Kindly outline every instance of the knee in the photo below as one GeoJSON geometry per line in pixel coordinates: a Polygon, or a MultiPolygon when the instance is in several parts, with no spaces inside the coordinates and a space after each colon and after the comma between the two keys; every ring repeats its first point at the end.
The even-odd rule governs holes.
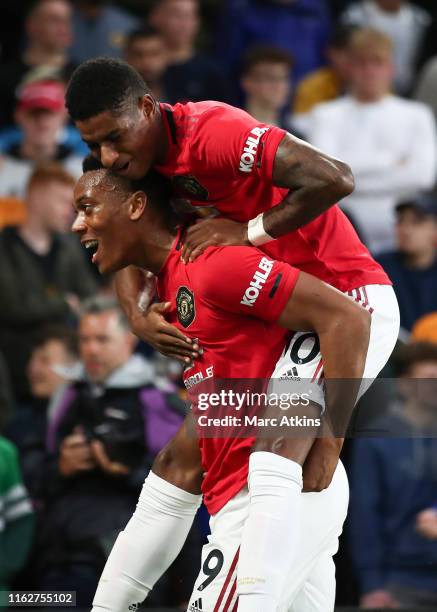
{"type": "Polygon", "coordinates": [[[159,452],[155,458],[152,466],[153,472],[159,475],[166,472],[170,470],[174,467],[175,463],[175,456],[170,447],[166,446],[159,452]]]}
{"type": "Polygon", "coordinates": [[[189,465],[185,465],[183,459],[180,454],[176,453],[170,444],[165,447],[159,452],[154,461],[152,467],[152,471],[158,476],[177,487],[193,494],[199,494],[201,491],[201,484],[203,475],[203,471],[200,464],[195,466],[189,465]]]}

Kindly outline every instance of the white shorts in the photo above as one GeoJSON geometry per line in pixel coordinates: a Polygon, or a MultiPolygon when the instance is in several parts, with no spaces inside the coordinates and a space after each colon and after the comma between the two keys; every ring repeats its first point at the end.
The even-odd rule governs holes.
{"type": "MultiPolygon", "coordinates": [[[[371,326],[369,343],[363,378],[358,397],[362,396],[387,362],[395,346],[399,332],[400,319],[398,303],[393,288],[388,285],[370,285],[349,291],[349,297],[359,303],[371,313],[371,326]]],[[[317,334],[310,332],[295,332],[278,361],[273,374],[270,390],[279,392],[285,386],[281,381],[275,385],[275,379],[292,380],[293,390],[300,394],[310,391],[312,401],[324,406],[323,364],[317,334]]]]}
{"type": "MultiPolygon", "coordinates": [[[[340,461],[329,488],[319,493],[302,493],[302,500],[299,536],[297,547],[299,551],[287,573],[287,581],[278,611],[283,612],[330,612],[334,610],[335,594],[335,566],[332,558],[338,548],[338,540],[347,512],[349,493],[347,477],[343,466],[340,461]]],[[[249,504],[248,490],[245,488],[210,519],[211,534],[202,550],[201,570],[195,584],[187,610],[189,612],[235,612],[237,608],[236,579],[239,548],[244,524],[248,516],[249,504]]]]}
{"type": "MultiPolygon", "coordinates": [[[[338,540],[347,512],[349,491],[346,473],[340,461],[330,485],[326,490],[316,493],[302,493],[301,522],[299,533],[298,555],[288,573],[287,585],[278,612],[333,612],[335,600],[335,566],[332,558],[338,548],[338,540]]],[[[210,519],[211,533],[208,544],[203,547],[201,570],[195,584],[187,612],[233,612],[237,611],[236,577],[239,548],[243,526],[248,515],[248,491],[246,487],[210,519]]],[[[371,285],[350,292],[350,297],[372,312],[369,345],[360,396],[366,391],[388,360],[394,348],[399,333],[399,307],[392,287],[384,285],[371,285]]],[[[312,399],[324,406],[323,387],[321,383],[322,365],[317,336],[313,333],[296,332],[278,362],[272,378],[282,378],[292,370],[292,376],[302,380],[310,380],[315,388],[312,399]]]]}

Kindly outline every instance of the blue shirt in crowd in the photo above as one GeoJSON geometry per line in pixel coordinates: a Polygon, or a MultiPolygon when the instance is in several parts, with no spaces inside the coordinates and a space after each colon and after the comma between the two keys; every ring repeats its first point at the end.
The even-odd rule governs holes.
{"type": "Polygon", "coordinates": [[[218,38],[218,57],[224,64],[230,73],[235,72],[238,68],[243,53],[248,49],[259,44],[279,47],[289,52],[294,59],[293,76],[295,82],[299,81],[302,77],[326,63],[326,49],[330,31],[330,18],[326,0],[295,0],[286,5],[264,0],[228,0],[227,9],[224,13],[221,29],[218,38]]]}
{"type": "Polygon", "coordinates": [[[352,557],[356,568],[362,594],[392,585],[401,586],[433,592],[437,592],[437,541],[432,541],[419,534],[416,529],[416,517],[422,511],[437,505],[437,439],[420,437],[432,434],[417,431],[401,416],[389,415],[373,423],[374,429],[379,431],[379,437],[355,439],[353,443],[350,479],[351,487],[351,499],[349,513],[349,529],[352,557]]]}
{"type": "Polygon", "coordinates": [[[382,253],[377,259],[383,267],[392,281],[399,305],[401,326],[409,331],[418,319],[424,315],[437,310],[437,258],[431,266],[423,270],[408,268],[405,264],[401,253],[397,252],[382,253]]]}

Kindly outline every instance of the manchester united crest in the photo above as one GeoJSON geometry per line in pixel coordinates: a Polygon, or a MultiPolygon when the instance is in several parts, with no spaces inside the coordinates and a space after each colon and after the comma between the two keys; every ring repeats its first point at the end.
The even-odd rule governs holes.
{"type": "Polygon", "coordinates": [[[177,311],[178,320],[180,321],[181,325],[185,328],[189,327],[195,318],[195,305],[194,296],[192,292],[185,286],[179,287],[176,299],[177,311]]]}
{"type": "Polygon", "coordinates": [[[187,175],[177,175],[172,177],[172,183],[175,194],[181,197],[189,197],[203,201],[207,201],[209,196],[208,190],[202,185],[200,183],[194,175],[189,174],[187,175]]]}

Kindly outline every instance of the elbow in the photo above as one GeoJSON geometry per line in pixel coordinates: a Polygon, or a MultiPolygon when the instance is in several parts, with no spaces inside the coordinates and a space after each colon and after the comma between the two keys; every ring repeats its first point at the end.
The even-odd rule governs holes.
{"type": "Polygon", "coordinates": [[[337,200],[341,200],[351,194],[354,190],[355,186],[355,182],[353,174],[351,168],[344,162],[336,161],[337,170],[333,177],[332,187],[335,192],[337,200]]]}

